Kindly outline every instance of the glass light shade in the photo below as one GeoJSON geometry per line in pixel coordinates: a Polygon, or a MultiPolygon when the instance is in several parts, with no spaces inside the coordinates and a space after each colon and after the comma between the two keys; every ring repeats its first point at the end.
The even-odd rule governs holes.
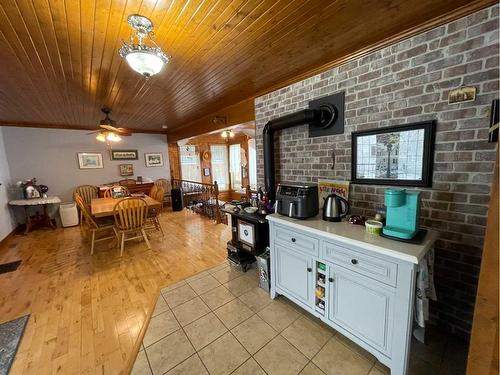
{"type": "Polygon", "coordinates": [[[129,52],[125,57],[130,67],[135,71],[147,77],[151,76],[160,72],[164,64],[164,60],[160,57],[154,54],[144,51],[138,51],[136,52],[129,52]]]}
{"type": "Polygon", "coordinates": [[[230,138],[234,138],[235,134],[235,133],[230,130],[229,133],[230,138]]]}
{"type": "Polygon", "coordinates": [[[98,133],[96,137],[97,140],[101,142],[105,142],[106,140],[106,136],[102,133],[98,133]]]}
{"type": "Polygon", "coordinates": [[[107,140],[111,142],[117,142],[121,140],[121,137],[114,133],[108,133],[108,135],[106,137],[107,140]]]}
{"type": "Polygon", "coordinates": [[[222,138],[227,138],[228,136],[228,132],[224,131],[221,133],[222,138]]]}

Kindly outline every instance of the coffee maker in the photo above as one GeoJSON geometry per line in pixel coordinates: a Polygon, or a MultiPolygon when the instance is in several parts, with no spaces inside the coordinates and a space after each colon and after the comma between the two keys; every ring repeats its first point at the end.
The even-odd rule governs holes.
{"type": "Polygon", "coordinates": [[[419,218],[421,201],[420,198],[420,192],[414,191],[408,191],[404,189],[394,189],[386,189],[384,198],[386,209],[386,223],[383,229],[383,235],[397,239],[409,240],[414,238],[419,230],[419,218]]]}

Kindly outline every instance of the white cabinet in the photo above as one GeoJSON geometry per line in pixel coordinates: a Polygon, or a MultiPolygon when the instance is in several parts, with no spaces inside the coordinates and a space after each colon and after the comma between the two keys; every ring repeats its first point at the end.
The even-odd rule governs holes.
{"type": "Polygon", "coordinates": [[[329,268],[328,319],[332,322],[342,327],[383,353],[390,354],[391,337],[392,331],[394,290],[361,275],[338,266],[332,265],[329,268]]]}
{"type": "Polygon", "coordinates": [[[292,297],[308,306],[312,306],[313,300],[313,282],[312,269],[313,261],[310,255],[304,254],[297,250],[293,250],[278,244],[275,246],[276,258],[276,283],[282,290],[287,292],[292,297]]]}
{"type": "Polygon", "coordinates": [[[282,294],[377,357],[379,361],[391,368],[391,375],[406,375],[408,370],[413,314],[413,308],[417,263],[408,259],[408,254],[424,254],[432,245],[436,237],[431,237],[425,244],[412,248],[406,247],[407,253],[401,255],[389,240],[372,237],[366,234],[363,228],[340,223],[329,224],[320,220],[316,222],[301,221],[270,215],[271,273],[271,297],[282,294]],[[380,252],[382,245],[386,245],[388,250],[380,252]],[[344,234],[351,236],[344,241],[344,234]],[[314,295],[317,286],[319,295],[314,295]]]}

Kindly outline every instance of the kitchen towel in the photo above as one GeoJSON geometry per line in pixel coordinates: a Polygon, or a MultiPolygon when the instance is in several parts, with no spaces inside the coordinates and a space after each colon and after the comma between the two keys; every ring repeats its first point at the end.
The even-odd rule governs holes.
{"type": "Polygon", "coordinates": [[[414,317],[418,326],[414,329],[414,335],[419,341],[424,342],[425,328],[425,323],[429,316],[429,300],[437,301],[437,298],[434,283],[434,249],[430,249],[419,264],[417,274],[415,299],[414,306],[414,317]]]}

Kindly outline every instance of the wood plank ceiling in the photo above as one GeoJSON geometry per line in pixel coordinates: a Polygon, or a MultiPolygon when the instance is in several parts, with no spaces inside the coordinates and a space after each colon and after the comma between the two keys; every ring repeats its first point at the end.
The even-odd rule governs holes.
{"type": "Polygon", "coordinates": [[[263,92],[279,83],[396,34],[463,7],[483,7],[492,1],[447,0],[196,0],[1,0],[0,8],[0,124],[32,124],[92,129],[102,117],[99,109],[103,104],[111,107],[119,126],[143,130],[161,131],[164,124],[169,131],[229,105],[263,92]],[[173,59],[160,74],[146,80],[130,69],[117,53],[122,41],[129,38],[131,31],[126,21],[128,14],[137,13],[150,17],[155,25],[155,40],[173,59]]]}

